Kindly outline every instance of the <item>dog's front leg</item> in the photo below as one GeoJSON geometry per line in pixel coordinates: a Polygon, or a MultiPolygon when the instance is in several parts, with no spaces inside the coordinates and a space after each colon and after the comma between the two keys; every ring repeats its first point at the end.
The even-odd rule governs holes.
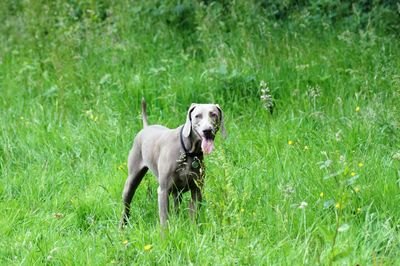
{"type": "Polygon", "coordinates": [[[191,189],[191,199],[189,207],[189,213],[192,221],[195,222],[197,217],[197,212],[200,207],[202,199],[202,197],[201,190],[197,187],[193,189],[191,189]]]}
{"type": "Polygon", "coordinates": [[[160,223],[163,228],[167,227],[166,226],[167,221],[168,217],[168,206],[169,208],[168,190],[167,188],[161,185],[158,188],[158,199],[159,211],[160,223]]]}

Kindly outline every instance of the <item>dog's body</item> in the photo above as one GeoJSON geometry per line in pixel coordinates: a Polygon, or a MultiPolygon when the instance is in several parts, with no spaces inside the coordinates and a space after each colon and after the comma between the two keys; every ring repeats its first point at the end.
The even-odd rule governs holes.
{"type": "Polygon", "coordinates": [[[143,99],[142,104],[142,115],[144,127],[136,136],[128,158],[128,177],[123,191],[124,211],[121,222],[121,226],[125,225],[129,217],[130,204],[133,196],[137,188],[148,169],[156,176],[159,186],[157,191],[159,208],[160,222],[163,227],[166,225],[169,204],[168,197],[171,192],[174,197],[174,205],[177,210],[182,198],[182,193],[191,190],[190,214],[193,218],[196,208],[196,204],[202,200],[201,191],[204,173],[203,160],[203,152],[210,153],[214,147],[214,137],[220,127],[223,135],[225,135],[225,131],[223,121],[223,113],[221,109],[218,105],[208,104],[192,104],[187,115],[187,120],[185,124],[175,129],[171,129],[158,125],[154,125],[148,126],[146,111],[146,105],[143,99]]]}

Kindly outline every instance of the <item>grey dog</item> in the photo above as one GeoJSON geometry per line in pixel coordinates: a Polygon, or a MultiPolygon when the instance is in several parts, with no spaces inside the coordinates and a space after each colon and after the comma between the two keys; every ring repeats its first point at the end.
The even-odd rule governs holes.
{"type": "Polygon", "coordinates": [[[157,190],[158,196],[159,214],[161,227],[165,227],[168,219],[169,199],[169,194],[173,194],[174,198],[174,206],[177,211],[182,200],[182,193],[186,192],[190,190],[191,194],[191,198],[189,209],[191,218],[194,219],[197,208],[202,199],[201,191],[203,183],[204,173],[203,154],[208,154],[212,152],[214,148],[214,138],[220,128],[222,136],[226,136],[223,111],[217,104],[191,104],[187,114],[186,123],[174,129],[170,129],[160,125],[148,125],[146,110],[146,104],[143,98],[142,103],[142,112],[143,128],[136,136],[131,150],[128,157],[128,177],[125,184],[123,194],[124,209],[121,221],[121,228],[125,225],[129,219],[130,207],[131,202],[136,190],[148,169],[156,176],[159,185],[157,190]]]}

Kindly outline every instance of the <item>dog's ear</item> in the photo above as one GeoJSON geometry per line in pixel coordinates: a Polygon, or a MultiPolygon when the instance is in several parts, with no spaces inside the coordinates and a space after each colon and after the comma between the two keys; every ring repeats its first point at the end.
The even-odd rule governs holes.
{"type": "Polygon", "coordinates": [[[188,138],[191,132],[192,123],[191,122],[191,114],[194,109],[197,105],[196,103],[192,103],[187,113],[187,118],[185,124],[183,128],[183,136],[188,138]]]}
{"type": "Polygon", "coordinates": [[[226,130],[224,124],[224,116],[223,112],[221,108],[218,104],[214,105],[217,107],[220,113],[220,124],[221,134],[223,138],[226,138],[227,136],[226,130]]]}

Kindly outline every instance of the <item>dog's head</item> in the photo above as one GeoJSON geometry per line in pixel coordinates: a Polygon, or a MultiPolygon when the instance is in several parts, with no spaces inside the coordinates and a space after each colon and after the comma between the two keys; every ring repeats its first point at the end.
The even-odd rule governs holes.
{"type": "Polygon", "coordinates": [[[187,117],[186,122],[183,129],[183,135],[188,138],[192,131],[197,137],[201,139],[201,147],[204,153],[208,154],[212,152],[214,148],[214,139],[217,132],[221,129],[221,133],[224,138],[226,137],[226,131],[224,125],[224,116],[222,110],[218,104],[192,104],[189,109],[187,113],[187,117]]]}

